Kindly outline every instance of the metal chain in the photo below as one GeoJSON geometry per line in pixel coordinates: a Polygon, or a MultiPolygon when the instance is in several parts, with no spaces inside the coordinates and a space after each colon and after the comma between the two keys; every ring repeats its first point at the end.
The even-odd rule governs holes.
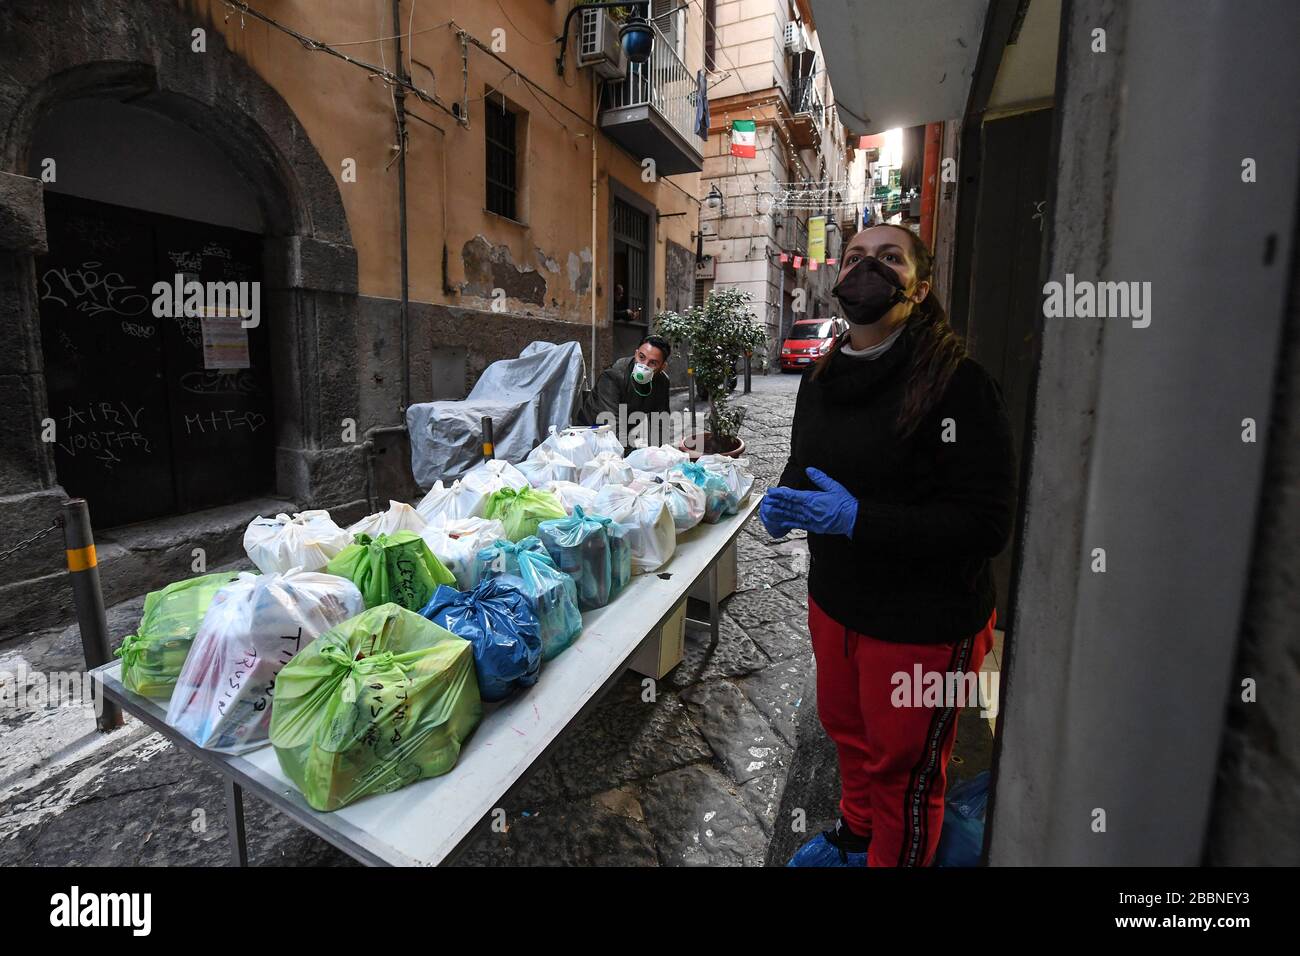
{"type": "Polygon", "coordinates": [[[51,526],[40,531],[29,538],[20,542],[14,547],[4,551],[0,551],[0,561],[4,560],[16,553],[23,550],[44,537],[63,527],[63,520],[61,516],[56,516],[51,526]]]}

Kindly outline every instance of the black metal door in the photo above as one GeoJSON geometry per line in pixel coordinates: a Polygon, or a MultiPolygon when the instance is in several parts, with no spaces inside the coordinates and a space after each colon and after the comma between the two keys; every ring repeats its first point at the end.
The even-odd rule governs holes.
{"type": "Polygon", "coordinates": [[[155,317],[153,287],[180,274],[187,280],[253,282],[260,281],[260,239],[254,234],[47,192],[46,207],[50,252],[37,263],[43,350],[50,414],[55,426],[55,456],[58,479],[69,494],[88,498],[96,526],[106,527],[232,502],[271,490],[274,483],[274,452],[266,313],[263,307],[259,326],[246,331],[247,356],[226,323],[226,341],[236,346],[219,361],[211,344],[204,350],[205,324],[210,332],[218,325],[201,317],[155,317]],[[245,365],[240,368],[211,368],[216,364],[245,365]]]}

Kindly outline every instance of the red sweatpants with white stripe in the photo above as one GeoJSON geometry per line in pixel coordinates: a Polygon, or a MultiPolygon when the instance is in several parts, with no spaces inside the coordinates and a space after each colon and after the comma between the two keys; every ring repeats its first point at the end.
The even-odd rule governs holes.
{"type": "Polygon", "coordinates": [[[978,673],[993,642],[996,609],[982,631],[951,643],[915,644],[888,642],[852,631],[827,615],[809,596],[808,619],[817,670],[817,701],[821,723],[836,745],[841,779],[840,814],[853,832],[870,837],[867,866],[929,866],[936,851],[943,821],[946,768],[956,736],[957,706],[917,706],[909,693],[908,706],[894,706],[897,673],[903,673],[913,683],[918,662],[924,674],[978,673]]]}

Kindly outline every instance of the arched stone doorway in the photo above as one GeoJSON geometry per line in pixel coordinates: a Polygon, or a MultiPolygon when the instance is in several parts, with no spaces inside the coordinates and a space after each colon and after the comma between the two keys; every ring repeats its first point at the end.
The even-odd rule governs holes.
{"type": "MultiPolygon", "coordinates": [[[[42,440],[42,422],[50,417],[41,340],[36,259],[48,251],[43,183],[27,174],[42,167],[31,146],[43,116],[74,101],[96,96],[155,113],[206,140],[246,185],[262,223],[261,310],[267,328],[274,409],[273,490],[300,505],[333,506],[364,498],[364,464],[357,445],[342,442],[341,419],[357,417],[358,383],[349,363],[355,348],[357,261],[337,184],[285,101],[209,28],[206,54],[190,52],[189,32],[203,20],[176,7],[133,0],[118,0],[108,12],[102,3],[74,3],[60,15],[95,24],[94,30],[41,31],[0,40],[6,71],[0,77],[0,324],[9,347],[0,351],[0,402],[9,414],[0,419],[0,549],[50,524],[62,499],[52,443],[42,440]]],[[[52,535],[8,561],[0,591],[0,633],[32,628],[67,617],[63,591],[50,591],[62,568],[60,536],[52,535]]],[[[49,11],[34,0],[19,0],[10,12],[11,22],[39,22],[49,11]]],[[[109,599],[127,594],[139,583],[104,575],[109,599]]],[[[185,576],[186,567],[177,567],[171,577],[185,576]]]]}

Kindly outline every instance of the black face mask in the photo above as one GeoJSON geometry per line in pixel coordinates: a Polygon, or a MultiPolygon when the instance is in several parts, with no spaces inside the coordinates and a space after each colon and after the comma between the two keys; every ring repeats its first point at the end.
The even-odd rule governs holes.
{"type": "Polygon", "coordinates": [[[831,291],[839,300],[848,320],[854,324],[867,325],[877,322],[896,304],[908,300],[902,284],[895,272],[874,256],[866,256],[847,273],[842,275],[831,291]]]}

